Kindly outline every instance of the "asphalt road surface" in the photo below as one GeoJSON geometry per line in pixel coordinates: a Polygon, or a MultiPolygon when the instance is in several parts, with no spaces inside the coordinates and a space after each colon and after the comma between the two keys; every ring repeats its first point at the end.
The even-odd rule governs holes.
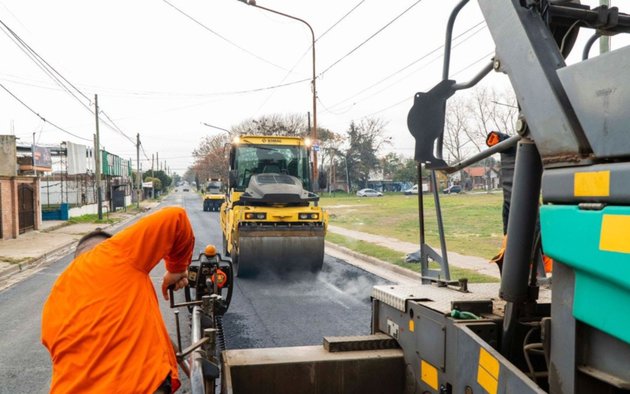
{"type": "MultiPolygon", "coordinates": [[[[284,278],[263,275],[256,278],[236,279],[232,303],[223,320],[226,345],[228,349],[296,346],[321,344],[323,336],[357,335],[370,333],[370,292],[373,285],[386,283],[384,280],[332,257],[326,255],[323,271],[316,275],[309,274],[284,278]]],[[[0,292],[0,393],[48,393],[51,367],[48,353],[40,342],[41,309],[53,283],[71,260],[70,256],[65,256],[44,269],[35,272],[20,282],[0,292]]],[[[162,205],[180,205],[187,210],[196,236],[195,255],[199,254],[210,242],[221,252],[222,240],[217,212],[203,212],[201,198],[194,192],[177,192],[169,196],[162,205]]],[[[176,338],[173,314],[166,302],[161,302],[162,312],[172,337],[176,338]]],[[[163,264],[158,264],[151,274],[157,290],[164,270],[163,264]]],[[[183,312],[181,318],[184,347],[189,343],[187,316],[183,312]]],[[[182,392],[188,392],[185,377],[182,392]]]]}

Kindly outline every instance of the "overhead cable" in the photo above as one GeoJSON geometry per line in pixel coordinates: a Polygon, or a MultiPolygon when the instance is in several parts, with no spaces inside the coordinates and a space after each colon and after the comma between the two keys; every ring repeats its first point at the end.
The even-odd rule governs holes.
{"type": "Polygon", "coordinates": [[[91,142],[92,140],[80,136],[74,133],[68,131],[52,122],[48,120],[43,116],[29,106],[23,101],[14,94],[2,84],[0,82],[0,87],[6,91],[9,94],[16,100],[25,107],[31,112],[38,117],[43,121],[49,124],[55,128],[67,134],[79,139],[91,142]]]}
{"type": "MultiPolygon", "coordinates": [[[[352,95],[330,106],[330,108],[334,108],[354,98],[380,84],[392,78],[406,70],[440,50],[444,48],[444,44],[443,44],[425,53],[408,64],[383,78],[367,87],[364,88],[352,95]]],[[[481,21],[466,30],[452,39],[454,41],[472,31],[485,23],[484,21],[481,21]]],[[[468,40],[483,30],[485,26],[482,27],[470,35],[459,42],[455,44],[453,48],[468,40]]],[[[420,70],[421,69],[414,71],[414,73],[420,70]]]]}
{"type": "MultiPolygon", "coordinates": [[[[366,0],[361,0],[351,9],[334,23],[326,31],[314,39],[315,43],[329,32],[347,17],[359,7],[366,0]]],[[[279,83],[283,83],[294,71],[297,66],[302,60],[306,54],[310,52],[312,47],[312,44],[308,46],[308,47],[291,68],[285,75],[279,83]]],[[[267,103],[274,95],[275,91],[272,91],[263,102],[256,111],[257,114],[267,103]]]]}
{"type": "MultiPolygon", "coordinates": [[[[79,89],[60,73],[52,66],[31,47],[16,33],[2,21],[0,19],[0,25],[4,28],[3,31],[33,62],[61,88],[79,102],[79,104],[92,114],[94,114],[94,110],[90,107],[91,102],[90,98],[79,89]],[[74,91],[75,91],[86,100],[88,101],[88,105],[80,99],[74,91]],[[69,89],[68,84],[73,90],[69,89]]],[[[103,124],[113,130],[119,133],[128,140],[133,143],[135,142],[118,127],[103,120],[103,124]]]]}
{"type": "Polygon", "coordinates": [[[410,6],[405,10],[390,21],[374,33],[358,45],[333,63],[321,72],[320,72],[318,76],[321,76],[345,59],[368,42],[373,38],[379,34],[405,14],[422,1],[423,0],[418,0],[410,6]]]}
{"type": "Polygon", "coordinates": [[[179,8],[167,0],[161,0],[189,19],[204,29],[218,37],[229,44],[250,55],[263,62],[275,67],[286,71],[287,69],[268,60],[258,55],[239,45],[217,32],[213,30],[201,22],[179,8]]]}

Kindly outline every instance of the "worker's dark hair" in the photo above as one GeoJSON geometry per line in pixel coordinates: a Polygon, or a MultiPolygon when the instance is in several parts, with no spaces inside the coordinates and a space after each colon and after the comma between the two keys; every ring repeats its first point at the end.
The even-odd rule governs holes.
{"type": "Polygon", "coordinates": [[[83,252],[81,246],[91,239],[96,238],[103,238],[103,240],[113,237],[111,236],[113,235],[105,231],[100,228],[96,228],[96,229],[86,234],[79,240],[75,250],[75,257],[76,257],[83,252]]]}

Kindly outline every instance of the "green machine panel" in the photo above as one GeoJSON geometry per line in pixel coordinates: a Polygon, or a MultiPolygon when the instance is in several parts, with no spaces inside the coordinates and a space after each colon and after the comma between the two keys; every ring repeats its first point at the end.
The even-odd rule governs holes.
{"type": "Polygon", "coordinates": [[[575,293],[573,311],[575,318],[618,338],[630,344],[630,207],[606,207],[600,210],[582,210],[576,206],[560,205],[544,205],[540,211],[543,246],[545,254],[572,267],[575,271],[575,293]]]}

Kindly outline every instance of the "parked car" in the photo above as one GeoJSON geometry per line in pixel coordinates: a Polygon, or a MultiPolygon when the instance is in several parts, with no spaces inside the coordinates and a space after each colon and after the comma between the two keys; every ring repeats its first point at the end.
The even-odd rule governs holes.
{"type": "Polygon", "coordinates": [[[460,185],[452,185],[443,190],[443,193],[448,194],[456,194],[461,192],[462,190],[460,185]]]}
{"type": "Polygon", "coordinates": [[[406,190],[403,191],[404,195],[417,195],[418,193],[418,185],[415,185],[410,188],[406,190]]]}
{"type": "Polygon", "coordinates": [[[377,191],[373,189],[369,189],[365,188],[367,189],[362,189],[357,192],[356,195],[360,197],[382,197],[383,195],[382,193],[377,191]]]}

